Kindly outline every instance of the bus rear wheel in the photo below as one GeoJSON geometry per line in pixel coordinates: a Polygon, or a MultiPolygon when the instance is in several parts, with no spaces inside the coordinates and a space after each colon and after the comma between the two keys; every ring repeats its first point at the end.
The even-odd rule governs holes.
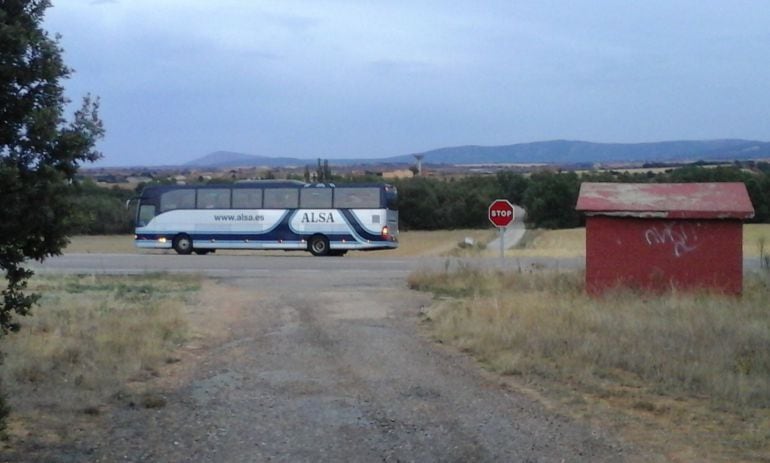
{"type": "Polygon", "coordinates": [[[315,235],[310,238],[308,244],[308,248],[311,253],[315,256],[324,256],[328,255],[330,251],[328,238],[322,235],[315,235]]]}
{"type": "Polygon", "coordinates": [[[173,248],[178,254],[182,255],[186,255],[190,254],[193,250],[192,240],[188,235],[184,234],[180,234],[175,237],[172,244],[173,248]]]}

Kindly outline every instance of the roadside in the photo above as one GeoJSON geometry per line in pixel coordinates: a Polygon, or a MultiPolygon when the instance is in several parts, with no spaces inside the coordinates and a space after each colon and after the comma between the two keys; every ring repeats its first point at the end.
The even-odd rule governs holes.
{"type": "MultiPolygon", "coordinates": [[[[484,243],[493,236],[493,230],[487,229],[476,229],[466,230],[459,230],[413,231],[402,231],[399,236],[399,248],[391,250],[371,251],[363,252],[353,251],[348,253],[344,258],[370,257],[375,256],[392,257],[437,256],[445,255],[454,249],[467,237],[484,243]]],[[[133,241],[133,235],[100,235],[88,236],[83,235],[72,237],[70,243],[64,251],[65,254],[177,254],[172,250],[140,250],[135,247],[133,241]]],[[[283,251],[218,250],[215,255],[244,255],[267,256],[310,255],[303,251],[287,253],[283,251]]]]}
{"type": "Polygon", "coordinates": [[[407,290],[402,278],[385,278],[375,273],[346,274],[344,282],[333,272],[305,273],[299,271],[255,277],[222,279],[214,287],[202,287],[202,303],[188,315],[194,330],[210,330],[210,336],[194,338],[182,347],[177,361],[147,380],[144,386],[153,390],[161,400],[157,407],[143,407],[123,401],[114,402],[94,418],[96,425],[74,433],[75,441],[48,448],[45,442],[26,447],[24,453],[7,454],[2,461],[96,461],[443,461],[655,461],[656,455],[641,454],[603,429],[572,420],[507,387],[494,376],[484,374],[470,358],[420,336],[419,315],[431,297],[407,290]]]}
{"type": "MultiPolygon", "coordinates": [[[[486,243],[487,252],[492,254],[499,253],[499,244],[496,244],[497,231],[491,227],[486,229],[424,231],[403,231],[400,235],[400,247],[394,250],[348,253],[345,258],[354,257],[388,256],[394,257],[431,256],[446,256],[457,250],[459,245],[468,237],[477,242],[486,243]]],[[[521,224],[517,221],[510,227],[506,236],[507,257],[576,257],[585,255],[585,228],[551,230],[525,230],[525,234],[520,239],[521,229],[513,227],[521,224]]],[[[174,254],[173,251],[155,251],[139,250],[134,247],[132,235],[96,235],[71,237],[71,242],[65,250],[65,254],[132,254],[165,253],[174,254]]],[[[744,256],[748,258],[758,258],[761,254],[770,255],[770,224],[745,224],[744,229],[744,256]]],[[[288,255],[282,251],[220,251],[216,254],[249,255],[288,255]]],[[[305,253],[300,252],[294,254],[301,255],[305,253]]]]}
{"type": "Polygon", "coordinates": [[[580,272],[504,273],[466,267],[453,272],[417,272],[410,276],[410,286],[434,293],[434,303],[424,312],[425,328],[435,339],[469,353],[513,389],[530,395],[551,408],[604,428],[618,430],[631,441],[653,449],[674,461],[697,462],[767,461],[770,454],[770,380],[768,343],[770,338],[767,309],[768,274],[753,273],[747,279],[742,299],[714,294],[672,294],[660,295],[618,292],[596,299],[585,295],[580,272]]]}
{"type": "Polygon", "coordinates": [[[486,244],[486,248],[487,254],[499,253],[501,244],[504,246],[504,251],[519,246],[525,235],[526,229],[525,225],[526,213],[524,209],[519,206],[514,206],[514,222],[504,229],[502,240],[498,231],[495,238],[486,244]]]}

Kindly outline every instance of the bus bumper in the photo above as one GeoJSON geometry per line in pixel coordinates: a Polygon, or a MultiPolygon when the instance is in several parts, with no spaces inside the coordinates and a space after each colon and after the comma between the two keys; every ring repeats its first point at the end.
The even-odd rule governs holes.
{"type": "Polygon", "coordinates": [[[148,249],[172,249],[172,244],[171,240],[164,237],[160,237],[155,239],[143,238],[136,237],[134,243],[137,248],[148,249]]]}

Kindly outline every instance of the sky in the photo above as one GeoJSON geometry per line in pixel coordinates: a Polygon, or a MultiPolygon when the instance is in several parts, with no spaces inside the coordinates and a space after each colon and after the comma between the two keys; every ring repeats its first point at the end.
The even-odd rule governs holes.
{"type": "Polygon", "coordinates": [[[500,145],[559,139],[628,143],[672,140],[736,138],[770,141],[770,4],[765,0],[650,0],[634,2],[615,0],[510,0],[464,1],[442,0],[274,0],[54,0],[43,27],[60,36],[66,62],[75,72],[64,86],[75,107],[87,92],[99,97],[107,135],[98,145],[104,156],[96,166],[178,165],[221,149],[257,155],[309,158],[371,158],[400,155],[459,145],[500,145]]]}

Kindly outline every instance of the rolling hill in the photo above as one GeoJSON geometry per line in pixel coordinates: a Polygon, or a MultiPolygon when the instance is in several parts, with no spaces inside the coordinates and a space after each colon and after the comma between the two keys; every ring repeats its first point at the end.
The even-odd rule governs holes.
{"type": "MultiPolygon", "coordinates": [[[[770,158],[770,142],[735,139],[672,141],[644,143],[599,143],[580,141],[558,140],[497,146],[480,146],[472,145],[442,148],[414,154],[423,154],[425,164],[520,164],[531,163],[566,164],[625,162],[658,162],[736,160],[770,158]]],[[[186,166],[218,168],[257,166],[274,167],[314,165],[317,159],[260,156],[224,151],[219,151],[189,162],[186,166]]],[[[380,158],[328,159],[334,165],[373,164],[410,164],[414,162],[413,154],[380,158]]]]}
{"type": "Polygon", "coordinates": [[[196,159],[185,164],[186,166],[197,167],[215,167],[219,168],[253,166],[281,167],[286,166],[299,166],[307,164],[312,161],[295,158],[259,156],[228,151],[217,151],[196,159]]]}

